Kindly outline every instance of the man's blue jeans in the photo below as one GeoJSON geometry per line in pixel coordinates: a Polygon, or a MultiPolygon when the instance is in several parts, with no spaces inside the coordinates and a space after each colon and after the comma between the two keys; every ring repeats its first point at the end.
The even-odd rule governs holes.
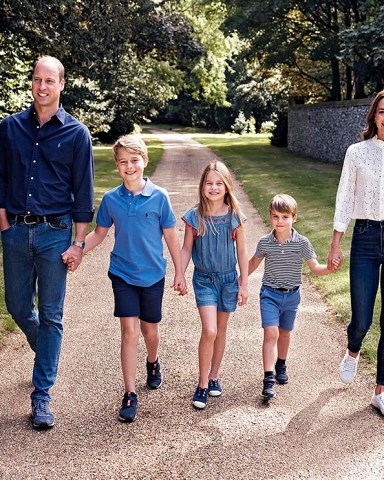
{"type": "Polygon", "coordinates": [[[381,271],[384,260],[384,221],[356,220],[354,228],[351,247],[350,278],[351,307],[352,311],[351,320],[347,328],[348,338],[348,349],[356,354],[361,348],[362,342],[372,323],[374,306],[380,280],[381,283],[381,294],[382,306],[380,318],[380,325],[381,333],[377,353],[377,384],[384,385],[384,279],[381,271]]]}
{"type": "Polygon", "coordinates": [[[60,226],[53,226],[48,223],[29,225],[23,223],[11,224],[10,228],[2,232],[3,260],[5,287],[5,297],[7,308],[13,319],[26,336],[31,348],[36,352],[32,380],[35,388],[30,397],[50,400],[49,390],[54,384],[56,379],[63,332],[62,319],[66,284],[67,266],[62,262],[61,255],[70,245],[72,233],[72,224],[70,214],[58,217],[62,222],[60,226]],[[36,295],[38,312],[35,305],[36,295]]]}

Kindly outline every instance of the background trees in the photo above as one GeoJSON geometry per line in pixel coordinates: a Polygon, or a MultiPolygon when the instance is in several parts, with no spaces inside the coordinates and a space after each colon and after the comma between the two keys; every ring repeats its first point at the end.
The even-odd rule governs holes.
{"type": "Polygon", "coordinates": [[[0,118],[24,107],[30,102],[28,78],[34,61],[41,53],[59,56],[65,66],[67,84],[63,100],[66,107],[88,125],[94,137],[106,141],[133,129],[135,125],[152,119],[229,130],[236,124],[245,123],[246,128],[259,130],[284,117],[290,95],[300,101],[338,100],[368,96],[383,87],[384,73],[384,35],[383,31],[384,7],[380,0],[211,0],[3,0],[0,5],[0,118]]]}

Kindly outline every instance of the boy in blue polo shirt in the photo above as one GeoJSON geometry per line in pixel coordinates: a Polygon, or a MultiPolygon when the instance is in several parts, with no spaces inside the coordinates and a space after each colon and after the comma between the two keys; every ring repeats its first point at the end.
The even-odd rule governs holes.
{"type": "MultiPolygon", "coordinates": [[[[159,330],[158,325],[162,316],[162,302],[166,269],[166,260],[163,254],[163,235],[174,264],[175,274],[173,288],[183,294],[186,293],[186,285],[181,266],[180,247],[176,226],[176,221],[167,192],[143,176],[144,170],[148,162],[147,148],[143,140],[137,136],[126,135],[118,139],[113,147],[114,155],[118,172],[123,180],[123,184],[105,193],[98,211],[95,230],[86,236],[84,253],[90,251],[102,242],[113,224],[115,231],[115,242],[111,255],[108,275],[111,280],[115,302],[114,316],[120,317],[122,341],[121,346],[121,361],[125,387],[125,391],[118,419],[123,422],[132,422],[136,419],[137,399],[135,388],[138,343],[141,329],[145,342],[147,351],[147,386],[151,389],[158,389],[162,383],[162,377],[158,355],[159,339],[159,330]]],[[[70,270],[76,268],[76,259],[72,259],[67,263],[70,270]]]]}

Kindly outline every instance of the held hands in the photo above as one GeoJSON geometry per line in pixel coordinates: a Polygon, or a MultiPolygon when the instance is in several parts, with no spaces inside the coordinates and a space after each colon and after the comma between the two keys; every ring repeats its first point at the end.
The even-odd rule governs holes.
{"type": "Polygon", "coordinates": [[[183,296],[187,294],[188,292],[187,286],[186,285],[186,281],[184,277],[185,276],[179,276],[175,275],[173,284],[171,286],[174,290],[175,291],[179,292],[179,295],[183,296]]]}
{"type": "Polygon", "coordinates": [[[245,305],[247,303],[248,297],[249,296],[247,287],[243,287],[239,285],[238,296],[238,305],[241,306],[245,305]]]}
{"type": "Polygon", "coordinates": [[[62,259],[63,263],[67,264],[67,268],[69,272],[73,272],[77,269],[81,262],[82,258],[83,257],[78,257],[72,254],[73,255],[71,255],[66,252],[65,251],[62,255],[62,259]]]}
{"type": "Polygon", "coordinates": [[[343,259],[343,255],[341,250],[340,247],[332,247],[331,245],[331,248],[329,252],[328,257],[327,267],[330,272],[334,273],[339,269],[342,264],[343,259]]]}
{"type": "Polygon", "coordinates": [[[338,270],[342,263],[342,259],[340,258],[333,258],[331,261],[331,267],[330,271],[333,273],[334,273],[338,270]]]}

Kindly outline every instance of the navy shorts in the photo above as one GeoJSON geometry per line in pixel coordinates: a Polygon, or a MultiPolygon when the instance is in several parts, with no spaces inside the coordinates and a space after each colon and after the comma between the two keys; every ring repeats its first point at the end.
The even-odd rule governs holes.
{"type": "Polygon", "coordinates": [[[205,273],[195,270],[193,276],[193,285],[197,307],[206,306],[216,306],[219,312],[233,312],[236,310],[238,298],[238,278],[237,271],[235,270],[229,273],[205,273]]]}
{"type": "Polygon", "coordinates": [[[142,287],[129,284],[118,276],[108,271],[108,276],[111,279],[115,302],[114,317],[138,317],[143,321],[150,323],[159,323],[162,317],[162,302],[164,290],[165,278],[148,287],[142,287]]]}
{"type": "Polygon", "coordinates": [[[262,327],[277,326],[288,331],[293,331],[295,321],[299,306],[301,296],[299,287],[293,291],[286,293],[270,287],[262,285],[260,292],[260,307],[262,323],[262,327]]]}

